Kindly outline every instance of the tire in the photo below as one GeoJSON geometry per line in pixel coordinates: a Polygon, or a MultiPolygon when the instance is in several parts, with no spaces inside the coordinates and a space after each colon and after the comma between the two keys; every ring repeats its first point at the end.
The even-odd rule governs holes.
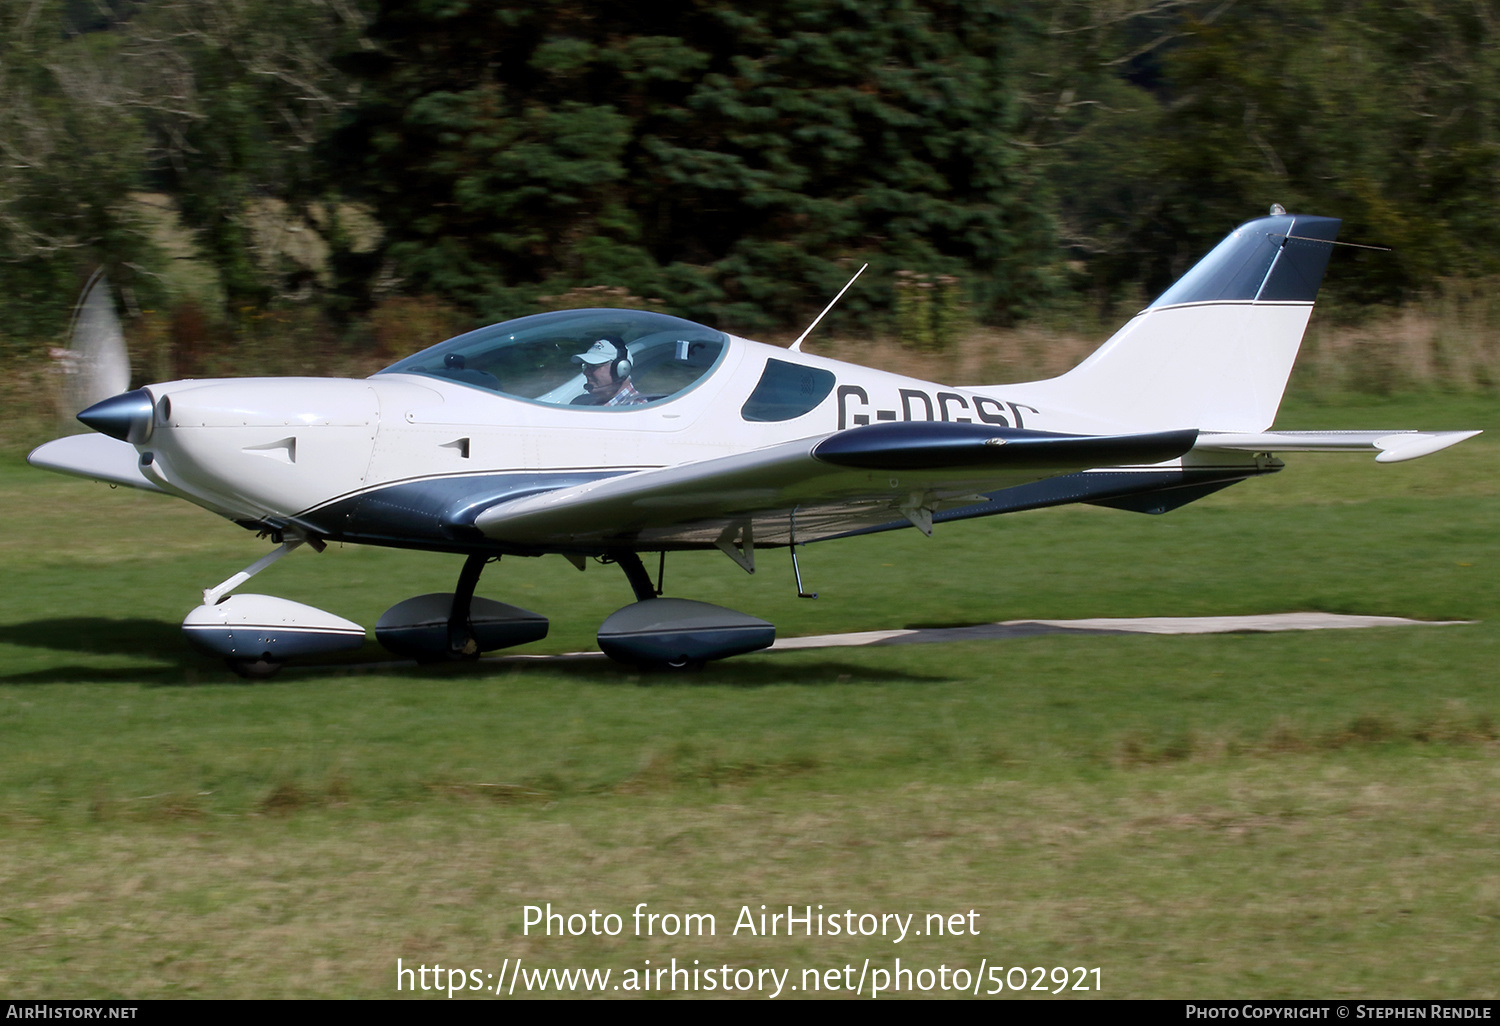
{"type": "Polygon", "coordinates": [[[269,679],[277,674],[284,664],[281,662],[263,657],[256,659],[231,659],[226,661],[233,672],[244,679],[253,680],[269,679]]]}
{"type": "Polygon", "coordinates": [[[658,661],[641,665],[641,669],[649,671],[670,674],[677,674],[694,673],[702,670],[707,660],[682,657],[681,659],[658,661]]]}

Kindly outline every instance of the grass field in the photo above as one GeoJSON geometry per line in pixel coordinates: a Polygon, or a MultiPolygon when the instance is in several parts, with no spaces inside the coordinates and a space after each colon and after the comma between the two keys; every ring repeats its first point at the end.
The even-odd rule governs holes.
{"type": "MultiPolygon", "coordinates": [[[[9,997],[396,997],[396,962],[499,973],[506,958],[533,967],[634,969],[669,964],[776,970],[802,996],[803,970],[922,968],[1097,966],[1104,997],[1497,997],[1500,908],[1500,420],[1485,402],[1449,398],[1286,406],[1280,427],[1488,427],[1493,433],[1416,463],[1380,467],[1366,457],[1290,456],[1288,469],[1159,518],[1080,506],[812,546],[802,564],[817,601],[798,601],[783,552],[764,553],[752,578],[717,553],[669,558],[668,594],[726,604],[776,622],[782,635],[1022,618],[1260,613],[1310,609],[1474,621],[1462,626],[1208,637],[1036,637],[1011,641],[774,653],[729,660],[690,677],[642,676],[602,661],[497,661],[451,670],[382,666],[374,643],[348,660],[247,685],[181,644],[178,624],[199,594],[264,552],[267,544],[188,505],[31,471],[12,456],[0,472],[0,992],[9,997]],[[960,936],[762,936],[732,933],[740,909],[868,913],[977,913],[960,936]],[[551,902],[554,911],[623,915],[619,937],[526,935],[522,908],[551,902]],[[648,911],[715,914],[715,936],[635,937],[630,912],[643,901],[648,911]]],[[[320,556],[302,550],[256,579],[254,589],[311,603],[369,625],[398,598],[452,588],[458,558],[333,546],[320,556]]],[[[631,598],[620,571],[547,557],[492,566],[479,592],[551,615],[553,634],[529,652],[586,651],[599,621],[631,598]]]]}

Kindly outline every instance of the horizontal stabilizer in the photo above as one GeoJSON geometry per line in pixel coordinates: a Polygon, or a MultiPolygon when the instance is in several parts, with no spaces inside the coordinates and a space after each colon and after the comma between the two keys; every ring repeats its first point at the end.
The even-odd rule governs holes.
{"type": "Polygon", "coordinates": [[[140,456],[134,446],[124,441],[94,432],[61,438],[44,444],[31,452],[26,460],[30,465],[57,472],[104,482],[157,492],[163,490],[142,474],[139,467],[140,456]]]}
{"type": "Polygon", "coordinates": [[[1248,433],[1202,432],[1194,449],[1258,452],[1316,451],[1329,452],[1378,452],[1376,462],[1393,463],[1413,459],[1439,451],[1481,433],[1477,430],[1434,432],[1410,430],[1332,430],[1328,431],[1273,431],[1248,433]]]}

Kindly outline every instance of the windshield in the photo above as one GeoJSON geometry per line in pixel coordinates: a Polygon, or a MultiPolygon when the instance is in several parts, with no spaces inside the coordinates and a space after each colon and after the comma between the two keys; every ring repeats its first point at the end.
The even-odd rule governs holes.
{"type": "Polygon", "coordinates": [[[513,397],[548,404],[614,409],[665,401],[690,390],[716,367],[725,352],[727,336],[716,330],[679,318],[644,311],[594,309],[560,311],[523,317],[460,335],[406,358],[378,372],[416,374],[450,380],[513,397]]]}

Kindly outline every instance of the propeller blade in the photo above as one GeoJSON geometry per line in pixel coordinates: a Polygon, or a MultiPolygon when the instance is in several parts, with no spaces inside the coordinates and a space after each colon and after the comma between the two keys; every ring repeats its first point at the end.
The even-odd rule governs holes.
{"type": "Polygon", "coordinates": [[[103,400],[127,391],[130,383],[129,359],[120,322],[115,310],[107,279],[102,271],[97,271],[89,282],[75,312],[63,365],[64,373],[64,400],[67,414],[77,413],[103,400]]]}

